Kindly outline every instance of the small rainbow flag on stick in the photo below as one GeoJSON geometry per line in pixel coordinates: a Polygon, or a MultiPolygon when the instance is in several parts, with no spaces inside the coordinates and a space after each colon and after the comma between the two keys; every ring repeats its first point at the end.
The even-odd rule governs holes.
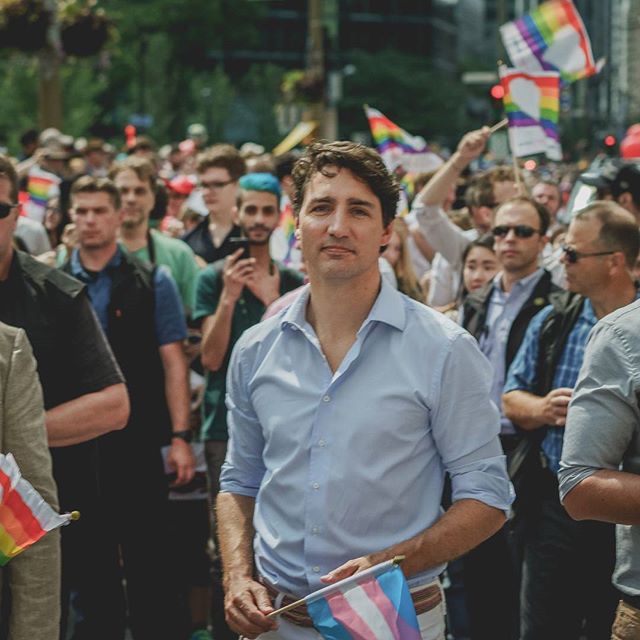
{"type": "Polygon", "coordinates": [[[503,42],[514,66],[525,71],[555,71],[560,72],[563,82],[567,83],[596,74],[600,69],[602,63],[595,64],[588,35],[578,12],[571,0],[550,0],[541,4],[529,14],[501,26],[500,30],[503,42]]]}
{"type": "Polygon", "coordinates": [[[418,172],[423,172],[437,169],[443,162],[439,156],[431,151],[423,138],[410,134],[389,119],[378,110],[364,104],[364,108],[371,130],[373,139],[379,153],[388,169],[392,171],[399,166],[403,167],[405,171],[418,172]]]}
{"type": "Polygon", "coordinates": [[[541,153],[545,153],[550,160],[562,160],[558,122],[559,108],[560,78],[558,72],[547,72],[529,73],[501,66],[499,71],[504,92],[503,100],[509,126],[509,140],[512,153],[516,158],[541,153]]]}
{"type": "Polygon", "coordinates": [[[50,531],[78,518],[78,512],[61,515],[56,513],[43,499],[30,483],[21,476],[17,463],[11,454],[0,454],[0,566],[4,566],[14,557],[36,542],[50,531]]]}

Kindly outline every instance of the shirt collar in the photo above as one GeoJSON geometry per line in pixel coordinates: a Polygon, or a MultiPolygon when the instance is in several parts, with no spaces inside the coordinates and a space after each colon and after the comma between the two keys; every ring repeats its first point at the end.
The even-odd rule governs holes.
{"type": "MultiPolygon", "coordinates": [[[[520,288],[525,288],[535,280],[536,282],[543,274],[544,270],[541,266],[537,269],[531,274],[515,282],[513,286],[520,288]]],[[[492,282],[493,288],[496,289],[502,293],[504,293],[501,282],[502,280],[503,273],[501,270],[494,278],[492,282]]]]}
{"type": "MultiPolygon", "coordinates": [[[[372,322],[379,322],[387,324],[401,331],[406,327],[406,312],[403,297],[386,279],[381,277],[381,287],[377,297],[371,309],[360,330],[372,322]]],[[[303,329],[308,324],[306,318],[306,311],[311,289],[308,283],[301,293],[284,314],[280,323],[281,328],[288,326],[294,326],[299,329],[303,329]]]]}
{"type": "MultiPolygon", "coordinates": [[[[72,275],[78,279],[86,283],[90,282],[92,278],[86,270],[80,259],[79,252],[77,248],[73,250],[71,257],[70,264],[72,275]]],[[[119,244],[114,255],[104,268],[103,271],[110,268],[119,266],[122,259],[122,251],[119,244]]]]}

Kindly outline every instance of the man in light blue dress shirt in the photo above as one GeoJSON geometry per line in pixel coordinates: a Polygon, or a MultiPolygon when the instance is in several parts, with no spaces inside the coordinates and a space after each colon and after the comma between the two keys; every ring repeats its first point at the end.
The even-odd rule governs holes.
{"type": "Polygon", "coordinates": [[[447,562],[482,542],[502,526],[513,496],[499,439],[499,413],[490,399],[491,368],[471,336],[441,315],[395,291],[380,278],[377,258],[389,239],[399,189],[374,151],[350,142],[314,144],[294,168],[297,233],[307,265],[310,285],[288,309],[247,331],[236,344],[229,367],[227,404],[230,439],[217,506],[226,595],[226,616],[231,627],[248,638],[312,640],[321,636],[302,619],[275,621],[266,617],[286,597],[300,597],[399,554],[406,556],[402,566],[413,592],[430,586],[438,592],[430,605],[416,608],[423,639],[444,639],[443,607],[436,580],[447,562]],[[440,507],[445,471],[451,476],[453,505],[444,515],[440,507]]]}

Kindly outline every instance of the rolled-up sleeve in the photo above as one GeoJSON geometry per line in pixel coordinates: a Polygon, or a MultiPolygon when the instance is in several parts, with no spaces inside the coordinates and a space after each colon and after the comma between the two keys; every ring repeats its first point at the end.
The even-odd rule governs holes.
{"type": "Polygon", "coordinates": [[[462,253],[471,240],[464,233],[462,229],[453,223],[440,206],[419,204],[414,206],[412,210],[420,230],[434,249],[440,253],[455,270],[461,269],[462,253]]]}
{"type": "Polygon", "coordinates": [[[432,414],[432,430],[436,444],[444,465],[451,478],[453,501],[464,499],[474,499],[507,512],[514,499],[513,488],[507,474],[506,463],[498,437],[500,429],[499,412],[490,398],[490,384],[493,374],[489,363],[480,351],[474,339],[467,333],[456,336],[446,357],[442,375],[435,380],[434,396],[438,401],[432,414]]]}
{"type": "Polygon", "coordinates": [[[241,338],[233,350],[227,376],[227,388],[226,403],[228,411],[227,418],[229,433],[229,440],[226,459],[222,469],[220,485],[222,491],[256,498],[266,470],[263,461],[264,439],[262,429],[251,403],[248,385],[248,375],[245,371],[246,361],[244,357],[244,342],[241,338]]]}
{"type": "Polygon", "coordinates": [[[636,432],[640,419],[637,396],[640,385],[637,358],[625,336],[616,326],[606,323],[597,325],[592,332],[578,380],[568,411],[559,476],[559,486],[561,501],[578,484],[601,469],[617,470],[636,432]]]}

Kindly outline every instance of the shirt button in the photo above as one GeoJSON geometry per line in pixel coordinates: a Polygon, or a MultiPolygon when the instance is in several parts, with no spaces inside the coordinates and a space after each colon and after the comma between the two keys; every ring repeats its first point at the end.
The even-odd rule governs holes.
{"type": "Polygon", "coordinates": [[[312,485],[312,486],[314,490],[318,490],[320,486],[319,483],[315,482],[312,485]]]}
{"type": "Polygon", "coordinates": [[[319,440],[318,444],[320,447],[324,447],[326,444],[325,440],[321,439],[322,440],[319,440]]]}
{"type": "Polygon", "coordinates": [[[326,402],[330,402],[331,398],[329,395],[325,395],[323,398],[323,401],[326,402]]]}
{"type": "Polygon", "coordinates": [[[313,568],[313,572],[315,573],[319,573],[320,571],[320,567],[318,566],[314,566],[313,568]]]}
{"type": "Polygon", "coordinates": [[[317,526],[313,526],[315,527],[312,527],[312,533],[314,534],[318,534],[319,532],[319,528],[317,526]]]}

